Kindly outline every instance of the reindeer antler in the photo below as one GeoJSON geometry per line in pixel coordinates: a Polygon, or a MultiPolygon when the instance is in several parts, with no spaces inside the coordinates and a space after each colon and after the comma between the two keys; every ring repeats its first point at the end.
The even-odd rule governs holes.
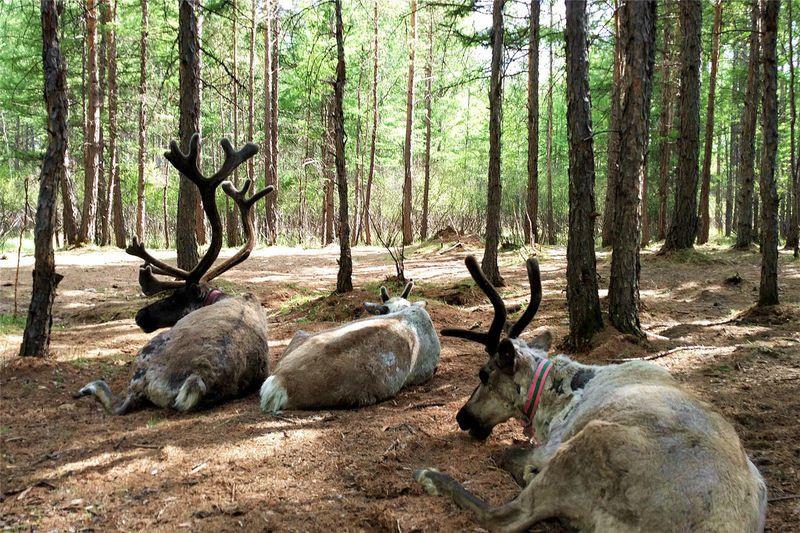
{"type": "Polygon", "coordinates": [[[493,305],[494,311],[494,317],[488,331],[484,332],[454,328],[446,328],[441,331],[441,335],[467,339],[483,344],[487,352],[492,355],[496,352],[507,316],[506,307],[501,297],[482,272],[475,257],[471,255],[464,258],[467,268],[476,283],[487,296],[493,305]]]}
{"type": "Polygon", "coordinates": [[[270,185],[253,194],[250,198],[246,198],[246,194],[252,184],[251,180],[247,179],[244,183],[241,189],[237,190],[233,184],[227,181],[222,183],[222,187],[226,194],[232,198],[239,208],[246,238],[243,247],[233,256],[203,275],[202,280],[209,281],[220,275],[235,266],[246,260],[249,256],[255,244],[255,238],[252,218],[250,214],[253,205],[268,194],[274,191],[274,187],[270,185]]]}
{"type": "MultiPolygon", "coordinates": [[[[205,276],[218,256],[222,246],[222,222],[216,205],[215,196],[217,187],[234,172],[236,168],[258,153],[258,147],[252,143],[247,143],[241,150],[235,151],[226,137],[220,141],[225,157],[222,167],[210,177],[205,177],[198,166],[200,135],[196,132],[190,139],[188,153],[183,153],[175,140],[170,142],[170,149],[163,156],[184,176],[198,188],[204,212],[211,227],[211,241],[205,254],[191,271],[172,266],[153,257],[135,237],[126,250],[128,254],[143,258],[145,265],[140,271],[139,279],[143,292],[149,295],[164,290],[177,288],[187,283],[196,283],[204,279],[211,279],[234,265],[228,265],[225,269],[217,268],[214,276],[205,276]],[[170,275],[183,281],[161,281],[155,278],[153,274],[170,275]]],[[[260,192],[248,201],[250,206],[269,191],[260,192]]],[[[244,261],[249,251],[238,262],[244,261]]],[[[247,184],[241,192],[247,191],[247,184]]]]}
{"type": "Polygon", "coordinates": [[[508,336],[510,338],[517,338],[531,322],[538,310],[542,297],[542,290],[539,265],[537,260],[531,257],[526,261],[526,265],[531,293],[531,299],[527,308],[510,329],[508,336]]]}

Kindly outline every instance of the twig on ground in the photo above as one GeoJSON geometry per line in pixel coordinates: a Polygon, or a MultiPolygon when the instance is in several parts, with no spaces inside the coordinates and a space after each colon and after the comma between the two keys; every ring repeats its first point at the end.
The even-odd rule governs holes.
{"type": "Polygon", "coordinates": [[[643,357],[612,359],[611,362],[620,362],[618,363],[633,361],[649,361],[668,356],[681,351],[692,350],[711,350],[719,348],[715,346],[695,345],[689,346],[682,346],[674,348],[643,357]]]}

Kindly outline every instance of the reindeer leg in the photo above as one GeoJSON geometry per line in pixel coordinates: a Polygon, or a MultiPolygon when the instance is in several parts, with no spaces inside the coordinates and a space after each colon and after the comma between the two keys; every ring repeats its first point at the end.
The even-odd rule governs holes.
{"type": "Polygon", "coordinates": [[[79,390],[73,397],[78,398],[85,396],[93,395],[108,413],[114,415],[123,415],[140,404],[140,396],[129,391],[124,399],[114,395],[104,380],[96,380],[88,384],[79,390]]]}
{"type": "Polygon", "coordinates": [[[174,401],[173,406],[177,410],[185,412],[194,408],[205,394],[208,389],[201,377],[196,374],[191,374],[183,383],[174,401]]]}
{"type": "Polygon", "coordinates": [[[414,472],[414,477],[425,489],[429,494],[446,496],[450,497],[455,504],[462,508],[473,512],[477,520],[482,526],[491,531],[525,531],[534,523],[551,516],[531,506],[528,498],[519,497],[499,507],[493,507],[468,491],[459,483],[451,477],[432,469],[421,469],[414,472]]]}
{"type": "Polygon", "coordinates": [[[514,445],[492,456],[493,459],[497,466],[510,473],[520,487],[524,487],[527,484],[525,478],[531,469],[531,457],[533,449],[530,444],[525,444],[521,445],[514,445]]]}

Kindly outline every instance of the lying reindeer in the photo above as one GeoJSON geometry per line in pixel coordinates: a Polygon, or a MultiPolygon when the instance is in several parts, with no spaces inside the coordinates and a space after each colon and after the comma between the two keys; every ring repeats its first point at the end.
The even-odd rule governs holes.
{"type": "Polygon", "coordinates": [[[438,364],[440,349],[439,340],[430,317],[425,309],[425,302],[410,303],[407,299],[412,289],[412,283],[407,283],[400,297],[390,298],[385,288],[381,287],[381,304],[364,303],[367,311],[378,316],[370,317],[315,334],[300,331],[294,337],[270,376],[261,387],[261,409],[272,414],[285,409],[344,408],[370,405],[393,397],[405,386],[423,383],[432,377],[438,364]]]}
{"type": "Polygon", "coordinates": [[[255,243],[251,211],[254,204],[274,189],[268,187],[246,198],[251,182],[247,179],[240,191],[225,180],[240,165],[257,153],[257,147],[249,142],[239,151],[234,151],[227,139],[220,141],[226,156],[222,168],[210,178],[204,177],[197,166],[199,137],[196,133],[191,140],[189,154],[182,154],[174,140],[165,156],[172,165],[197,186],[200,192],[203,208],[211,226],[211,244],[197,265],[189,272],[167,264],[151,256],[135,238],[126,251],[146,261],[139,271],[139,280],[143,293],[147,296],[170,290],[170,295],[143,308],[136,314],[136,323],[147,333],[166,326],[172,328],[157,335],[144,346],[134,360],[132,377],[125,398],[116,397],[103,380],[93,381],[81,389],[76,396],[93,395],[110,414],[123,415],[148,400],[161,408],[171,407],[183,411],[208,406],[243,395],[257,388],[268,373],[267,319],[261,305],[253,296],[231,297],[208,284],[215,278],[247,258],[255,243]],[[215,200],[215,191],[220,184],[227,195],[233,199],[240,211],[246,242],[236,254],[212,269],[222,245],[222,225],[215,200]],[[173,276],[182,281],[166,281],[155,278],[154,273],[173,276]]]}
{"type": "Polygon", "coordinates": [[[631,362],[614,366],[588,366],[561,355],[548,360],[546,351],[550,341],[527,343],[517,337],[534,315],[542,294],[537,263],[531,259],[528,263],[532,300],[522,319],[500,340],[507,312],[500,297],[481,272],[474,258],[469,257],[466,264],[473,278],[494,304],[495,318],[488,333],[446,329],[442,334],[482,342],[491,357],[479,372],[480,383],[458,415],[459,426],[478,439],[488,438],[494,426],[514,417],[521,420],[528,434],[538,439],[539,446],[510,451],[501,464],[526,485],[518,497],[502,506],[492,508],[450,477],[433,469],[418,470],[413,476],[430,494],[450,496],[457,505],[474,512],[479,523],[488,530],[521,531],[544,519],[558,517],[580,529],[590,531],[762,531],[764,524],[767,491],[761,476],[747,456],[732,426],[706,404],[681,388],[664,369],[646,362],[631,362]]]}

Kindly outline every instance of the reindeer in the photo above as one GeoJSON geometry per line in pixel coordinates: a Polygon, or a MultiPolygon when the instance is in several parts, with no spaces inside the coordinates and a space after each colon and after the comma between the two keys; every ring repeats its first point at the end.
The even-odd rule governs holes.
{"type": "Polygon", "coordinates": [[[125,397],[116,397],[103,380],[94,381],[81,388],[76,397],[93,395],[110,414],[122,415],[141,405],[145,399],[162,408],[171,407],[182,412],[208,406],[243,395],[257,388],[268,373],[267,318],[259,302],[253,295],[231,297],[209,284],[213,279],[242,262],[249,256],[255,241],[251,211],[254,204],[274,189],[267,187],[246,198],[251,181],[247,179],[239,190],[226,180],[236,168],[258,152],[256,145],[249,143],[235,152],[226,138],[221,141],[225,156],[222,168],[207,179],[198,168],[199,134],[191,138],[188,154],[183,154],[174,140],[165,156],[177,170],[197,186],[211,229],[211,242],[205,254],[191,272],[172,266],[153,257],[135,237],[126,252],[146,261],[139,271],[139,283],[145,296],[171,291],[169,295],[141,309],[136,316],[136,324],[147,333],[166,327],[172,328],[158,334],[145,345],[134,360],[132,376],[125,397]],[[222,225],[215,200],[216,188],[220,186],[239,208],[247,242],[236,254],[212,269],[222,246],[222,225]],[[173,276],[180,281],[159,280],[153,274],[173,276]]]}
{"type": "Polygon", "coordinates": [[[483,343],[490,358],[479,371],[480,383],[456,417],[460,428],[480,440],[486,439],[496,425],[512,418],[519,419],[536,446],[509,450],[500,462],[524,488],[514,500],[493,508],[447,475],[430,468],[416,471],[413,476],[430,494],[449,496],[459,507],[472,511],[480,524],[489,530],[521,531],[542,520],[556,517],[586,531],[763,531],[767,489],[757,469],[748,458],[733,427],[706,404],[681,388],[665,369],[643,361],[606,366],[579,364],[562,355],[548,359],[549,338],[542,336],[529,342],[517,338],[533,317],[541,299],[541,287],[537,262],[530,258],[527,263],[532,300],[522,317],[501,340],[507,310],[472,256],[465,262],[473,278],[492,302],[496,314],[488,333],[453,329],[441,333],[483,343]]]}
{"type": "Polygon", "coordinates": [[[405,386],[424,383],[433,376],[439,360],[440,343],[424,302],[409,303],[408,298],[414,284],[409,282],[399,297],[390,297],[385,287],[380,288],[382,304],[364,303],[366,310],[374,316],[352,322],[336,328],[314,334],[300,331],[295,335],[272,373],[261,386],[261,409],[272,414],[282,410],[305,410],[317,408],[344,408],[370,405],[393,397],[405,386]]]}

